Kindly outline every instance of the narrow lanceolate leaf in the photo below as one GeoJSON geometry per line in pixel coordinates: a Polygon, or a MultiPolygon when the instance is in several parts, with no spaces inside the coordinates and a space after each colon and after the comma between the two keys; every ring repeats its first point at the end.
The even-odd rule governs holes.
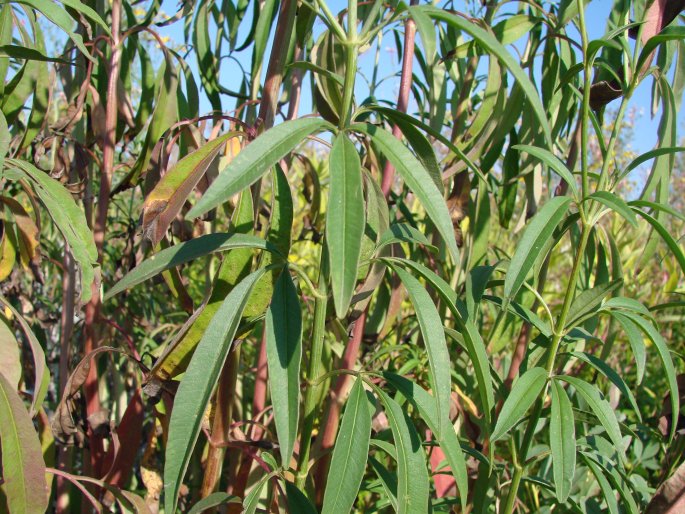
{"type": "Polygon", "coordinates": [[[187,214],[188,219],[197,217],[228,200],[232,196],[255,182],[271,167],[303,141],[304,137],[331,126],[328,122],[315,118],[303,118],[286,122],[270,129],[258,137],[239,153],[220,174],[197,204],[187,214]]]}
{"type": "Polygon", "coordinates": [[[591,199],[603,204],[607,207],[620,215],[634,227],[638,226],[635,214],[624,200],[612,193],[607,191],[597,191],[589,196],[588,199],[591,199]]]}
{"type": "Polygon", "coordinates": [[[429,492],[429,479],[424,451],[415,428],[409,418],[396,401],[391,398],[379,388],[375,390],[385,407],[385,411],[394,440],[397,452],[397,490],[398,514],[424,514],[428,512],[429,492]]]}
{"type": "Polygon", "coordinates": [[[548,150],[541,148],[528,145],[519,144],[512,147],[514,149],[526,153],[537,158],[554,171],[568,184],[575,197],[579,197],[576,181],[572,173],[562,161],[555,155],[548,150]]]}
{"type": "Polygon", "coordinates": [[[445,201],[441,193],[433,181],[430,174],[423,165],[406,146],[399,141],[388,131],[370,124],[355,124],[354,128],[371,136],[374,143],[390,161],[400,174],[409,188],[417,197],[428,215],[442,236],[455,262],[459,260],[459,253],[456,243],[452,221],[445,201]]]}
{"type": "Polygon", "coordinates": [[[424,277],[440,296],[454,316],[457,327],[463,338],[470,358],[473,364],[478,384],[479,395],[481,399],[482,409],[489,429],[492,410],[494,406],[494,392],[489,369],[489,362],[485,344],[475,324],[474,320],[469,318],[466,305],[457,298],[457,293],[447,282],[434,272],[418,262],[406,259],[391,258],[382,259],[389,264],[397,263],[411,269],[414,273],[424,277]]]}
{"type": "Polygon", "coordinates": [[[676,259],[680,267],[683,274],[685,274],[685,253],[682,248],[665,227],[661,224],[657,218],[655,218],[638,208],[634,208],[634,211],[645,219],[652,226],[665,242],[676,259]]]}
{"type": "Polygon", "coordinates": [[[48,490],[45,478],[45,466],[39,440],[31,419],[21,399],[0,371],[0,439],[2,454],[3,483],[2,488],[6,499],[9,512],[19,514],[44,513],[48,507],[48,490]]]}
{"type": "Polygon", "coordinates": [[[643,336],[639,329],[631,319],[616,312],[611,312],[611,314],[619,323],[622,327],[627,337],[635,359],[636,367],[637,383],[641,384],[644,374],[646,363],[646,348],[643,336]]]}
{"type": "Polygon", "coordinates": [[[28,179],[43,204],[57,227],[69,245],[72,255],[78,264],[81,276],[81,302],[85,303],[91,298],[91,287],[95,279],[95,273],[97,265],[97,251],[92,234],[87,224],[84,214],[74,201],[71,195],[62,184],[26,161],[11,159],[7,159],[6,164],[13,167],[28,179]]]}
{"type": "Polygon", "coordinates": [[[345,514],[351,511],[359,489],[365,471],[368,454],[371,431],[371,413],[362,380],[358,378],[353,386],[342,418],[341,427],[334,448],[324,498],[322,514],[345,514]]]}
{"type": "MultiPolygon", "coordinates": [[[[632,312],[625,312],[622,316],[628,318],[653,342],[662,363],[663,372],[665,373],[669,389],[672,412],[680,412],[680,396],[678,391],[678,387],[675,368],[666,342],[663,337],[657,329],[651,322],[632,312]]],[[[671,440],[675,435],[677,424],[672,422],[669,437],[671,440]]]]}
{"type": "MultiPolygon", "coordinates": [[[[50,381],[50,374],[43,348],[26,319],[21,315],[5,297],[0,294],[0,306],[5,310],[9,310],[19,324],[29,344],[33,358],[34,368],[34,383],[33,398],[30,413],[32,417],[38,413],[47,394],[50,381]]],[[[4,373],[6,369],[1,369],[0,373],[4,373]]],[[[8,374],[4,376],[8,378],[12,375],[8,374]]]]}
{"type": "Polygon", "coordinates": [[[215,233],[201,236],[165,249],[153,255],[134,268],[110,289],[103,298],[106,300],[125,290],[141,283],[166,270],[212,253],[226,251],[239,248],[252,248],[271,251],[276,251],[275,247],[262,239],[255,236],[240,234],[215,233]]]}
{"type": "Polygon", "coordinates": [[[187,514],[200,514],[207,511],[212,508],[230,503],[241,503],[241,499],[237,497],[224,492],[215,492],[202,499],[193,505],[187,514]]]}
{"type": "Polygon", "coordinates": [[[332,292],[337,316],[341,319],[346,315],[355,287],[365,226],[365,218],[361,166],[359,156],[354,145],[344,133],[336,136],[329,158],[330,180],[329,200],[326,221],[326,234],[330,266],[332,292]]]}
{"type": "Polygon", "coordinates": [[[620,429],[615,413],[610,404],[603,398],[595,387],[584,381],[576,377],[561,375],[557,378],[573,385],[576,390],[585,400],[592,411],[599,420],[615,447],[621,458],[625,457],[620,429]]]}
{"type": "Polygon", "coordinates": [[[534,265],[546,243],[552,236],[555,229],[567,212],[571,198],[560,196],[550,200],[544,206],[532,219],[517,246],[515,254],[512,258],[506,275],[504,287],[504,297],[510,299],[516,295],[534,265]]]}
{"type": "Polygon", "coordinates": [[[547,381],[547,372],[542,368],[536,367],[527,371],[515,382],[509,395],[504,403],[495,427],[491,436],[491,441],[494,442],[501,438],[524,417],[525,413],[540,395],[547,381]]]}
{"type": "Polygon", "coordinates": [[[524,93],[539,123],[549,150],[553,144],[550,127],[546,114],[546,110],[542,103],[535,86],[530,79],[528,75],[521,67],[519,62],[493,34],[483,29],[480,25],[458,15],[443,9],[431,6],[422,6],[421,9],[429,16],[435,19],[441,20],[472,36],[478,45],[495,56],[505,67],[509,69],[524,93]]]}
{"type": "Polygon", "coordinates": [[[569,496],[575,471],[576,459],[576,445],[574,417],[571,403],[562,385],[554,379],[551,385],[551,415],[549,436],[553,463],[553,470],[556,494],[557,499],[563,503],[569,496]]]}
{"type": "Polygon", "coordinates": [[[577,322],[582,318],[598,310],[604,298],[623,284],[623,279],[618,279],[613,281],[597,286],[588,290],[584,291],[576,297],[572,303],[567,316],[568,322],[566,327],[574,327],[577,322]]]}
{"type": "Polygon", "coordinates": [[[170,224],[176,217],[181,210],[188,196],[204,175],[209,166],[229,139],[240,134],[236,132],[230,132],[207,143],[197,150],[181,159],[174,167],[165,174],[146,198],[143,207],[143,217],[142,230],[154,246],[161,240],[170,224]]]}
{"type": "MultiPolygon", "coordinates": [[[[424,343],[428,354],[433,392],[436,404],[437,418],[437,427],[440,431],[448,422],[451,388],[450,359],[441,318],[429,294],[417,279],[399,267],[393,267],[404,285],[415,310],[424,343]]],[[[435,436],[441,436],[438,431],[435,436]]]]}
{"type": "Polygon", "coordinates": [[[192,358],[176,394],[170,421],[168,439],[166,447],[164,476],[165,512],[175,512],[178,493],[200,431],[203,416],[229,351],[243,311],[254,285],[267,270],[261,268],[247,277],[234,288],[224,301],[211,321],[192,358]]]}
{"type": "Polygon", "coordinates": [[[254,514],[257,510],[263,489],[270,479],[278,474],[274,471],[261,478],[253,487],[244,499],[243,502],[243,514],[254,514]]]}
{"type": "Polygon", "coordinates": [[[302,354],[302,322],[300,304],[297,291],[288,272],[284,270],[280,275],[275,286],[271,303],[266,315],[266,345],[270,390],[283,468],[288,468],[292,454],[299,421],[300,365],[302,354]]]}
{"type": "Polygon", "coordinates": [[[465,511],[468,497],[468,477],[465,459],[454,427],[448,419],[443,427],[438,428],[438,418],[433,399],[428,392],[407,378],[385,371],[383,375],[385,379],[415,405],[421,417],[426,423],[429,429],[434,433],[450,467],[458,489],[463,510],[465,511]]]}

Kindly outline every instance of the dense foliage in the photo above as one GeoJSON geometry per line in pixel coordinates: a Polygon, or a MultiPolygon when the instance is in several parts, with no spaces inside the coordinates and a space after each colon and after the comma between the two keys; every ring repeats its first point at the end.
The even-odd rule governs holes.
{"type": "Polygon", "coordinates": [[[427,5],[377,0],[334,6],[323,0],[187,0],[170,16],[159,1],[7,0],[0,5],[0,439],[2,454],[0,508],[14,513],[110,511],[159,512],[455,512],[675,512],[685,504],[685,443],[681,406],[685,253],[682,244],[685,186],[677,127],[685,80],[684,1],[615,0],[602,39],[589,40],[588,22],[596,7],[582,0],[449,2],[427,5]],[[640,156],[632,153],[633,95],[643,82],[652,85],[652,111],[660,117],[656,148],[640,156]]]}

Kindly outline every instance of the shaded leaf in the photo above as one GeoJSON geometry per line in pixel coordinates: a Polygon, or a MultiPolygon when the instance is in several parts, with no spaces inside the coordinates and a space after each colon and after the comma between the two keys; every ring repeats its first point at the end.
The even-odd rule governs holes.
{"type": "Polygon", "coordinates": [[[7,380],[4,375],[0,373],[0,437],[2,452],[3,483],[2,488],[10,512],[18,514],[44,513],[48,507],[48,490],[45,478],[45,466],[39,440],[31,419],[21,399],[7,380]]]}
{"type": "Polygon", "coordinates": [[[369,450],[369,443],[371,432],[371,414],[362,379],[357,378],[351,390],[343,416],[333,452],[323,502],[322,514],[345,514],[351,511],[359,489],[364,473],[369,450]]]}
{"type": "Polygon", "coordinates": [[[576,443],[574,417],[571,403],[564,389],[558,381],[552,379],[551,388],[550,445],[552,454],[555,489],[557,499],[563,503],[569,497],[575,471],[576,459],[576,443]]]}
{"type": "Polygon", "coordinates": [[[532,404],[538,399],[545,386],[547,379],[547,372],[542,368],[536,367],[530,369],[518,378],[514,383],[510,392],[502,407],[494,429],[491,436],[491,441],[494,442],[506,435],[523,417],[532,404]]]}

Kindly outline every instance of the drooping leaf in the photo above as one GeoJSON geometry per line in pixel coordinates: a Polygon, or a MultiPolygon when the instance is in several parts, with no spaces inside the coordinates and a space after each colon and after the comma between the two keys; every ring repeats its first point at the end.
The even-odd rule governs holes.
{"type": "Polygon", "coordinates": [[[326,121],[315,118],[302,118],[297,120],[287,121],[266,131],[243,149],[219,175],[196,205],[187,214],[188,219],[197,217],[226,201],[232,196],[255,182],[271,167],[303,141],[306,136],[330,127],[326,121]]]}
{"type": "Polygon", "coordinates": [[[515,381],[509,394],[503,405],[496,424],[491,436],[491,441],[494,442],[500,439],[510,431],[523,417],[532,404],[539,398],[541,393],[547,382],[547,373],[544,368],[535,367],[528,370],[515,381]]]}
{"type": "Polygon", "coordinates": [[[33,397],[30,412],[32,416],[36,415],[40,409],[47,394],[50,383],[50,373],[42,346],[27,321],[12,305],[4,296],[0,295],[0,304],[11,313],[19,324],[29,344],[33,358],[34,368],[34,378],[33,397]]]}
{"type": "Polygon", "coordinates": [[[398,514],[424,514],[428,511],[429,491],[429,479],[426,464],[426,458],[417,432],[408,416],[396,402],[380,389],[376,388],[376,392],[384,406],[389,425],[393,435],[397,452],[397,488],[398,514]]]}
{"type": "Polygon", "coordinates": [[[252,488],[243,500],[243,514],[254,514],[257,510],[263,489],[266,485],[278,472],[271,472],[260,479],[252,488]]]}
{"type": "Polygon", "coordinates": [[[424,234],[407,223],[393,223],[384,233],[380,235],[376,248],[378,250],[387,245],[400,242],[418,243],[434,250],[437,250],[428,240],[424,234]]]}
{"type": "Polygon", "coordinates": [[[276,252],[277,248],[260,238],[244,234],[213,233],[195,238],[160,251],[147,259],[133,269],[111,288],[104,296],[105,301],[127,289],[139,284],[166,270],[212,253],[241,248],[252,248],[276,252]]]}
{"type": "Polygon", "coordinates": [[[465,510],[468,497],[468,477],[465,459],[456,432],[449,419],[441,429],[438,428],[438,418],[434,400],[428,392],[410,380],[394,373],[384,372],[383,377],[417,407],[421,417],[436,436],[438,442],[445,455],[453,475],[460,494],[461,505],[465,510]]]}
{"type": "Polygon", "coordinates": [[[383,129],[370,124],[354,124],[353,128],[371,136],[373,141],[398,171],[409,188],[417,197],[442,236],[454,261],[458,262],[459,252],[457,247],[451,218],[444,199],[437,187],[432,180],[429,173],[407,147],[399,141],[390,133],[383,129]]]}
{"type": "Polygon", "coordinates": [[[457,298],[457,294],[446,281],[425,266],[418,262],[405,259],[391,258],[383,258],[390,264],[395,262],[412,270],[431,284],[453,314],[457,327],[462,335],[470,358],[473,363],[478,383],[478,390],[482,405],[483,412],[489,427],[491,416],[491,412],[494,406],[494,392],[489,370],[489,361],[484,342],[473,320],[469,318],[466,305],[457,298]]]}
{"type": "Polygon", "coordinates": [[[300,380],[300,364],[302,357],[302,321],[300,303],[297,291],[288,272],[284,271],[277,280],[272,299],[266,315],[266,343],[269,383],[276,427],[283,466],[287,468],[291,458],[298,428],[299,416],[300,380]]]}
{"type": "MultiPolygon", "coordinates": [[[[429,360],[434,401],[436,402],[437,424],[438,431],[448,424],[451,389],[450,358],[446,342],[441,318],[429,294],[417,279],[399,267],[393,267],[407,291],[414,308],[421,332],[423,341],[427,351],[429,360]]],[[[436,432],[436,436],[440,437],[440,432],[436,432]]]]}
{"type": "Polygon", "coordinates": [[[350,393],[342,419],[332,456],[323,503],[322,514],[345,514],[350,512],[356,499],[366,466],[368,456],[371,431],[371,414],[362,379],[357,378],[350,393]]]}
{"type": "Polygon", "coordinates": [[[559,158],[548,150],[530,145],[518,144],[512,148],[519,151],[527,153],[537,158],[553,170],[566,182],[576,198],[579,196],[579,193],[576,181],[571,171],[559,158]]]}
{"type": "Polygon", "coordinates": [[[573,385],[576,390],[585,400],[596,417],[597,417],[615,446],[620,456],[625,457],[620,429],[614,410],[606,400],[601,397],[599,391],[593,386],[583,380],[576,377],[564,375],[559,375],[557,378],[573,385]]]}
{"type": "Polygon", "coordinates": [[[174,512],[180,487],[201,428],[202,419],[210,398],[230,349],[243,311],[255,283],[262,277],[266,270],[262,268],[251,274],[236,286],[226,298],[209,325],[192,358],[176,394],[170,421],[165,456],[164,478],[165,508],[166,512],[174,512]]]}
{"type": "MultiPolygon", "coordinates": [[[[662,369],[666,376],[670,395],[670,400],[672,412],[680,412],[680,398],[675,368],[670,353],[667,343],[652,322],[632,312],[627,311],[622,315],[628,318],[651,340],[659,355],[662,365],[662,369]]],[[[677,424],[672,422],[669,437],[671,441],[675,435],[677,424]]]]}
{"type": "Polygon", "coordinates": [[[361,166],[358,153],[354,145],[345,134],[339,134],[335,140],[329,156],[330,184],[328,208],[326,219],[326,233],[333,300],[338,318],[342,318],[346,315],[355,287],[365,225],[365,218],[361,166]]]}
{"type": "Polygon", "coordinates": [[[604,361],[592,354],[584,352],[569,352],[569,354],[589,364],[609,379],[617,388],[629,401],[634,412],[637,416],[639,420],[642,420],[640,410],[632,392],[621,376],[604,361]]]}
{"type": "Polygon", "coordinates": [[[59,230],[69,245],[71,253],[78,264],[81,272],[81,302],[86,303],[91,297],[91,287],[95,279],[97,263],[97,251],[92,234],[86,222],[84,214],[74,201],[71,195],[59,182],[26,161],[14,159],[7,159],[6,164],[14,168],[29,181],[59,230]]]}
{"type": "Polygon", "coordinates": [[[231,503],[241,503],[241,499],[237,497],[224,492],[215,492],[203,498],[193,505],[187,514],[200,514],[214,507],[231,503]]]}
{"type": "Polygon", "coordinates": [[[597,191],[589,196],[588,199],[592,199],[603,204],[620,215],[633,226],[637,228],[637,220],[634,213],[626,203],[619,196],[607,191],[597,191]]]}
{"type": "Polygon", "coordinates": [[[646,361],[646,350],[644,341],[639,329],[631,319],[624,316],[617,312],[611,312],[612,316],[617,320],[622,327],[627,337],[635,358],[637,379],[637,383],[640,384],[644,376],[646,361]]]}
{"type": "Polygon", "coordinates": [[[209,142],[176,163],[162,178],[147,196],[143,206],[143,215],[142,230],[154,246],[161,240],[170,224],[176,217],[181,210],[188,196],[202,178],[210,165],[228,140],[240,134],[237,132],[229,132],[209,142]]]}
{"type": "Polygon", "coordinates": [[[596,311],[598,311],[602,301],[607,295],[621,286],[623,282],[622,280],[616,280],[600,285],[582,292],[575,298],[570,307],[567,316],[567,327],[574,327],[580,319],[596,311]]]}
{"type": "Polygon", "coordinates": [[[1,487],[6,498],[9,512],[20,514],[42,513],[48,509],[48,490],[45,478],[45,465],[39,440],[31,419],[21,399],[2,373],[0,373],[0,438],[2,453],[3,483],[1,487]]]}
{"type": "Polygon", "coordinates": [[[567,212],[571,199],[567,197],[560,196],[549,200],[531,220],[517,245],[516,250],[512,258],[506,275],[504,287],[504,296],[509,299],[513,298],[520,288],[539,257],[542,250],[567,212]]]}
{"type": "Polygon", "coordinates": [[[557,499],[563,503],[569,496],[575,472],[576,456],[576,445],[574,417],[571,403],[564,389],[558,381],[552,379],[551,388],[551,412],[549,437],[552,455],[554,480],[557,499]]]}

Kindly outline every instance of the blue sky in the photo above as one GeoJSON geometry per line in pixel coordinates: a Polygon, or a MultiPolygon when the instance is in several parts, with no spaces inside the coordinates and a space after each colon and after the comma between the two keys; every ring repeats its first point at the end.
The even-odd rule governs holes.
{"type": "MultiPolygon", "coordinates": [[[[650,114],[651,92],[652,79],[647,79],[639,86],[630,103],[630,107],[635,108],[640,113],[635,128],[635,136],[632,146],[635,151],[642,153],[655,147],[659,114],[653,120],[650,114]]],[[[587,6],[586,17],[590,39],[600,38],[604,34],[606,22],[613,2],[606,0],[595,0],[587,6]]],[[[387,35],[381,45],[379,73],[379,78],[394,74],[400,69],[393,41],[387,35]]],[[[236,64],[224,60],[220,77],[222,84],[234,90],[239,87],[240,74],[236,64]]],[[[376,97],[396,100],[399,83],[399,77],[393,76],[380,85],[376,97]]],[[[375,48],[373,47],[359,58],[359,73],[370,77],[375,57],[375,48]]],[[[160,33],[169,37],[171,45],[183,43],[182,23],[177,23],[171,26],[161,28],[160,33]]],[[[311,99],[309,89],[305,86],[299,114],[305,114],[311,111],[311,99]]],[[[357,99],[364,99],[367,95],[366,82],[358,75],[356,90],[357,99]]],[[[346,7],[347,1],[332,0],[328,2],[332,11],[337,13],[346,7]]],[[[236,55],[246,69],[250,68],[251,50],[236,55]]],[[[164,0],[163,9],[168,15],[174,13],[176,8],[176,0],[164,0]]],[[[201,111],[205,112],[211,110],[208,101],[202,100],[201,111]]],[[[196,66],[192,51],[187,58],[192,68],[196,66]]],[[[227,98],[223,106],[232,108],[233,101],[227,98]]],[[[678,113],[679,127],[683,125],[683,115],[678,113]]],[[[317,21],[317,32],[322,30],[323,24],[317,21]]],[[[517,1],[510,4],[515,9],[517,1]]],[[[456,2],[458,8],[464,2],[456,2]]],[[[617,109],[618,100],[613,103],[617,109]]],[[[270,46],[265,55],[269,56],[270,46]]],[[[246,27],[250,24],[243,22],[246,27]]]]}

